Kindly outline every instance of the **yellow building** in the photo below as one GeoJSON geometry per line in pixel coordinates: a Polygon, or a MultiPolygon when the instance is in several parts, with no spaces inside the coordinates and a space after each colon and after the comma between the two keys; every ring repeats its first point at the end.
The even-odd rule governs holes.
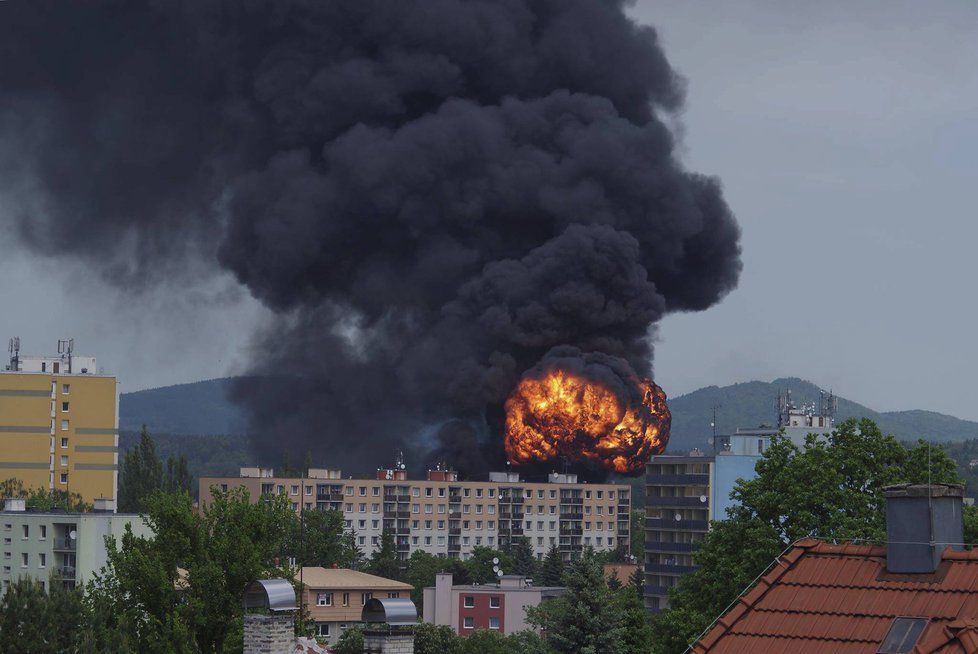
{"type": "Polygon", "coordinates": [[[80,494],[84,501],[91,503],[100,498],[113,500],[117,499],[118,461],[118,391],[115,377],[101,374],[93,357],[74,355],[72,341],[59,341],[59,354],[54,356],[23,356],[19,350],[19,339],[10,339],[10,362],[0,372],[0,480],[15,478],[23,482],[25,487],[67,491],[80,494]]]}

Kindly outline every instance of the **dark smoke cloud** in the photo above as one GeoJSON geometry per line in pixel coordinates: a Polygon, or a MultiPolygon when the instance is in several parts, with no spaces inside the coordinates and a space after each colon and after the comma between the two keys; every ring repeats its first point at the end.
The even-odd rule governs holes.
{"type": "Polygon", "coordinates": [[[500,406],[520,375],[554,346],[568,345],[624,358],[640,376],[651,374],[650,328],[667,312],[705,309],[734,287],[739,274],[739,231],[715,180],[688,172],[676,161],[674,137],[658,115],[682,109],[683,89],[651,30],[627,19],[623,1],[571,0],[217,0],[101,1],[17,0],[0,4],[0,189],[11,211],[7,217],[23,241],[40,252],[83,259],[112,281],[153,287],[155,279],[200,271],[200,261],[226,270],[280,317],[256,338],[254,374],[235,393],[250,411],[259,455],[274,462],[287,449],[295,462],[311,449],[316,459],[354,471],[368,469],[399,445],[418,463],[436,455],[460,460],[478,450],[472,470],[499,460],[500,406]],[[418,443],[419,429],[445,422],[431,442],[418,443]]]}

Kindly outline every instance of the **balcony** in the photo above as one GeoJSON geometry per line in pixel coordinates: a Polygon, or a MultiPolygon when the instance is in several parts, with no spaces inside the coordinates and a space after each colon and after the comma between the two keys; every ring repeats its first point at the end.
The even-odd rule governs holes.
{"type": "Polygon", "coordinates": [[[647,486],[651,487],[667,485],[692,485],[705,486],[709,484],[709,474],[672,474],[668,475],[651,475],[647,477],[647,486]]]}
{"type": "Polygon", "coordinates": [[[63,565],[56,568],[56,574],[63,579],[69,580],[73,580],[75,578],[76,570],[74,566],[67,565],[63,565]]]}
{"type": "Polygon", "coordinates": [[[709,506],[708,497],[706,501],[701,500],[707,496],[682,497],[663,497],[646,497],[646,506],[692,507],[700,507],[705,508],[709,506]]]}
{"type": "Polygon", "coordinates": [[[691,531],[699,531],[706,532],[708,529],[708,521],[687,519],[678,520],[666,518],[661,519],[655,518],[646,518],[645,525],[647,529],[661,529],[691,531]]]}
{"type": "Polygon", "coordinates": [[[645,550],[649,552],[692,552],[698,549],[699,543],[683,543],[654,541],[645,541],[645,550]]]}
{"type": "Polygon", "coordinates": [[[55,538],[53,541],[53,547],[54,551],[76,551],[76,540],[69,538],[55,538]]]}
{"type": "Polygon", "coordinates": [[[694,571],[698,568],[694,566],[687,566],[667,564],[650,564],[645,564],[645,572],[650,573],[681,574],[686,574],[694,571]]]}

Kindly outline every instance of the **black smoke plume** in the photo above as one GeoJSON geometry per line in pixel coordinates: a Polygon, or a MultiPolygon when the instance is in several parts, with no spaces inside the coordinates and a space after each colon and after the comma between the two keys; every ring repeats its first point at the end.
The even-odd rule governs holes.
{"type": "Polygon", "coordinates": [[[436,457],[463,462],[473,473],[501,461],[500,407],[520,375],[552,347],[568,345],[621,357],[642,377],[651,373],[650,331],[665,313],[709,308],[735,286],[740,270],[739,230],[716,180],[683,170],[675,155],[675,139],[662,117],[682,109],[683,85],[661,51],[655,31],[627,18],[622,0],[269,0],[12,0],[0,4],[0,208],[22,241],[41,253],[80,259],[120,286],[154,289],[157,281],[225,269],[280,318],[255,338],[256,365],[234,394],[250,414],[258,455],[272,464],[285,452],[356,472],[376,466],[400,446],[418,465],[436,457]]]}

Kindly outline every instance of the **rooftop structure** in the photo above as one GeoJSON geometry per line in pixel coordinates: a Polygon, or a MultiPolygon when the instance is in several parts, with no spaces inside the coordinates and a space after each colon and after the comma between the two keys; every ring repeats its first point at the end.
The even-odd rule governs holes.
{"type": "Polygon", "coordinates": [[[6,478],[17,478],[26,488],[65,491],[80,494],[83,500],[92,504],[98,498],[116,500],[118,485],[118,392],[115,378],[101,373],[94,357],[75,355],[73,339],[59,341],[57,355],[37,356],[21,354],[19,337],[9,341],[9,361],[0,372],[0,464],[6,478]]]}
{"type": "Polygon", "coordinates": [[[887,491],[887,544],[832,544],[808,538],[794,545],[692,648],[693,652],[839,652],[856,654],[897,653],[978,653],[978,550],[961,551],[961,487],[938,486],[900,486],[887,491]],[[929,507],[934,520],[918,520],[920,511],[929,507]]]}
{"type": "Polygon", "coordinates": [[[276,477],[270,468],[244,468],[240,477],[201,477],[199,497],[202,507],[209,503],[214,490],[246,488],[253,502],[268,494],[287,495],[294,510],[334,510],[343,512],[347,528],[355,533],[358,545],[368,557],[378,547],[384,530],[393,534],[398,555],[406,560],[416,550],[466,560],[476,547],[505,548],[512,539],[526,537],[539,560],[555,545],[567,561],[578,557],[588,546],[600,552],[629,547],[630,523],[630,489],[627,485],[579,483],[575,475],[551,475],[548,482],[526,483],[514,472],[490,473],[490,481],[459,481],[456,472],[441,468],[429,471],[426,480],[411,480],[401,467],[379,468],[376,479],[343,479],[339,470],[312,470],[303,478],[276,477]]]}

